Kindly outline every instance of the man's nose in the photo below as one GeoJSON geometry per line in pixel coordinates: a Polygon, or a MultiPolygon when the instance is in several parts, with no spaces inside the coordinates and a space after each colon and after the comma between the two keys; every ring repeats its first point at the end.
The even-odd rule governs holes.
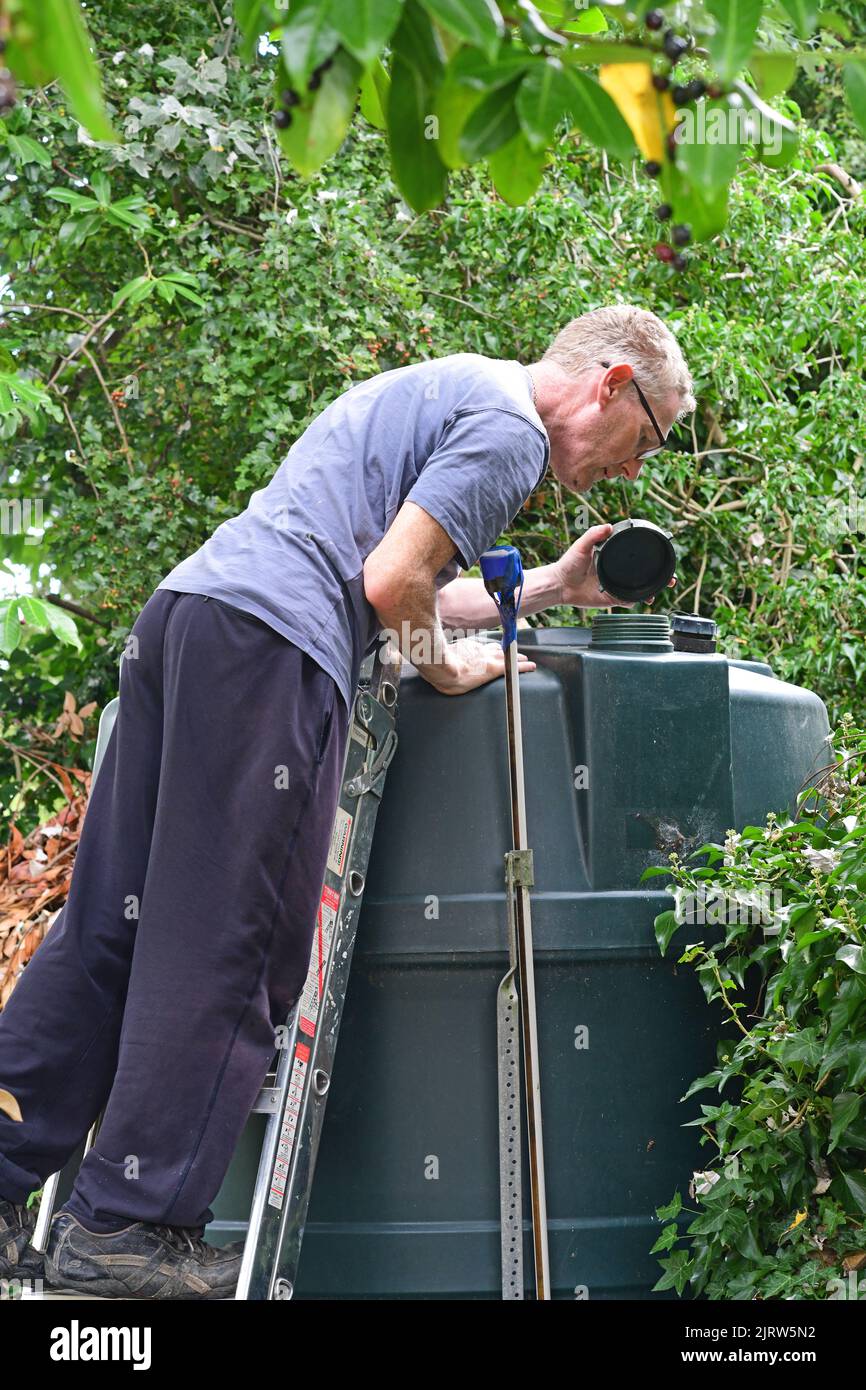
{"type": "Polygon", "coordinates": [[[643,465],[643,460],[638,458],[635,458],[622,465],[621,470],[622,475],[632,481],[636,480],[643,465]]]}

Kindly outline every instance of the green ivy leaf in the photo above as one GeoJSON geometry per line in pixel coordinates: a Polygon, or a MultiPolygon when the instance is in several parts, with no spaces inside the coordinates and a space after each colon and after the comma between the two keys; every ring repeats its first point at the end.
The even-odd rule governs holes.
{"type": "Polygon", "coordinates": [[[843,1133],[857,1116],[860,1108],[862,1097],[858,1094],[850,1092],[842,1092],[832,1098],[831,1117],[830,1143],[828,1147],[828,1153],[835,1149],[843,1133]]]}
{"type": "Polygon", "coordinates": [[[655,935],[661,955],[664,955],[673,936],[679,928],[681,924],[677,922],[676,916],[673,910],[668,910],[655,917],[654,922],[655,935]]]}

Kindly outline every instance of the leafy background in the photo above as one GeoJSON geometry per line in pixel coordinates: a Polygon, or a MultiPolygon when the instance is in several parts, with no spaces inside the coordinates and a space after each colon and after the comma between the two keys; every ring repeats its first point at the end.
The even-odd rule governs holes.
{"type": "MultiPolygon", "coordinates": [[[[476,169],[453,173],[448,204],[415,216],[390,181],[384,136],[358,116],[340,153],[307,182],[279,162],[270,123],[274,54],[244,64],[219,8],[157,0],[142,7],[97,2],[87,8],[112,122],[126,137],[121,147],[91,142],[55,88],[30,93],[0,123],[0,238],[3,274],[0,371],[24,373],[31,400],[0,395],[2,497],[43,500],[43,537],[3,536],[19,590],[54,597],[78,628],[80,650],[29,624],[4,664],[0,802],[25,831],[55,806],[57,789],[27,759],[60,716],[67,690],[84,708],[112,697],[125,634],[159,579],[261,486],[313,416],[346,386],[376,371],[461,349],[532,361],[569,316],[617,299],[660,312],[680,337],[696,378],[699,409],[670,452],[651,461],[635,486],[620,481],[588,496],[590,522],[642,515],[672,530],[680,559],[678,596],[657,601],[716,618],[728,654],[768,659],[779,676],[817,689],[832,711],[862,712],[864,570],[860,542],[866,523],[863,471],[864,207],[826,166],[841,163],[854,177],[866,175],[866,149],[840,99],[838,74],[816,64],[791,91],[810,116],[796,161],[781,172],[743,161],[725,235],[693,252],[690,272],[678,276],[652,258],[654,188],[636,167],[615,169],[578,135],[563,136],[551,153],[541,189],[525,207],[510,207],[476,169]]],[[[547,479],[529,501],[510,532],[528,564],[554,560],[580,531],[580,502],[547,479]]],[[[95,728],[92,715],[80,733],[66,725],[49,751],[60,762],[80,762],[95,728]]],[[[551,610],[543,621],[586,622],[584,612],[551,610]]]]}

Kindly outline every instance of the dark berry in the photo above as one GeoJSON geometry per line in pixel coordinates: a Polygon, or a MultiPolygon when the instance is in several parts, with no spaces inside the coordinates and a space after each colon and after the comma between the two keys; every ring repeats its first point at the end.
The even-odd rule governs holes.
{"type": "Polygon", "coordinates": [[[677,147],[676,133],[672,132],[668,134],[666,141],[666,146],[669,159],[673,162],[676,159],[677,147]]]}
{"type": "Polygon", "coordinates": [[[307,85],[307,89],[311,91],[317,90],[321,85],[322,78],[320,74],[314,71],[308,80],[307,85]]]}
{"type": "Polygon", "coordinates": [[[280,94],[280,102],[283,107],[288,108],[298,105],[300,102],[300,97],[297,91],[293,89],[284,89],[280,94]]]}
{"type": "Polygon", "coordinates": [[[656,178],[660,175],[662,167],[658,161],[650,160],[645,163],[644,170],[647,175],[652,178],[656,178]]]}
{"type": "Polygon", "coordinates": [[[655,209],[655,215],[658,220],[663,221],[669,220],[672,215],[672,206],[664,202],[655,209]]]}
{"type": "Polygon", "coordinates": [[[660,10],[652,10],[647,13],[644,21],[647,28],[652,31],[657,31],[661,29],[665,22],[665,16],[660,10]]]}
{"type": "Polygon", "coordinates": [[[683,247],[688,245],[691,240],[691,230],[689,226],[685,224],[678,224],[673,227],[671,235],[674,242],[677,246],[683,247]]]}
{"type": "Polygon", "coordinates": [[[686,52],[689,46],[687,40],[679,36],[672,30],[668,30],[665,35],[663,43],[664,50],[666,54],[673,62],[677,62],[682,55],[686,52]]]}
{"type": "Polygon", "coordinates": [[[673,268],[678,271],[682,271],[686,269],[688,265],[688,258],[681,253],[678,253],[673,256],[672,261],[673,268]]]}
{"type": "Polygon", "coordinates": [[[672,98],[675,106],[680,107],[689,103],[691,99],[691,93],[689,87],[685,85],[675,85],[672,91],[672,98]]]}
{"type": "Polygon", "coordinates": [[[694,78],[687,85],[687,89],[691,100],[698,100],[704,95],[707,89],[706,83],[701,78],[694,78]]]}
{"type": "Polygon", "coordinates": [[[279,129],[286,129],[292,124],[292,117],[289,111],[281,109],[274,112],[273,119],[274,125],[279,129]]]}
{"type": "Polygon", "coordinates": [[[710,98],[716,100],[722,98],[725,93],[724,89],[720,84],[715,83],[708,85],[707,93],[710,98]]]}
{"type": "Polygon", "coordinates": [[[659,260],[663,262],[671,262],[674,258],[674,252],[670,245],[659,241],[654,248],[654,253],[659,260]]]}
{"type": "Polygon", "coordinates": [[[656,91],[663,92],[668,90],[670,86],[670,80],[665,74],[653,74],[652,80],[652,84],[656,91]]]}

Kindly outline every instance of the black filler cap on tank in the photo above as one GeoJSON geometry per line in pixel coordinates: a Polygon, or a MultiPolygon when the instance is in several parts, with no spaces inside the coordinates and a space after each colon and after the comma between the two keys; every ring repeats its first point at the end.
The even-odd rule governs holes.
{"type": "Polygon", "coordinates": [[[691,614],[674,613],[670,615],[671,631],[674,650],[701,653],[714,653],[717,648],[717,625],[714,620],[691,614]]]}
{"type": "Polygon", "coordinates": [[[597,577],[602,590],[613,598],[630,603],[644,601],[653,597],[666,587],[675,573],[676,557],[670,534],[649,521],[626,519],[614,525],[609,536],[602,544],[594,547],[597,577]]]}

